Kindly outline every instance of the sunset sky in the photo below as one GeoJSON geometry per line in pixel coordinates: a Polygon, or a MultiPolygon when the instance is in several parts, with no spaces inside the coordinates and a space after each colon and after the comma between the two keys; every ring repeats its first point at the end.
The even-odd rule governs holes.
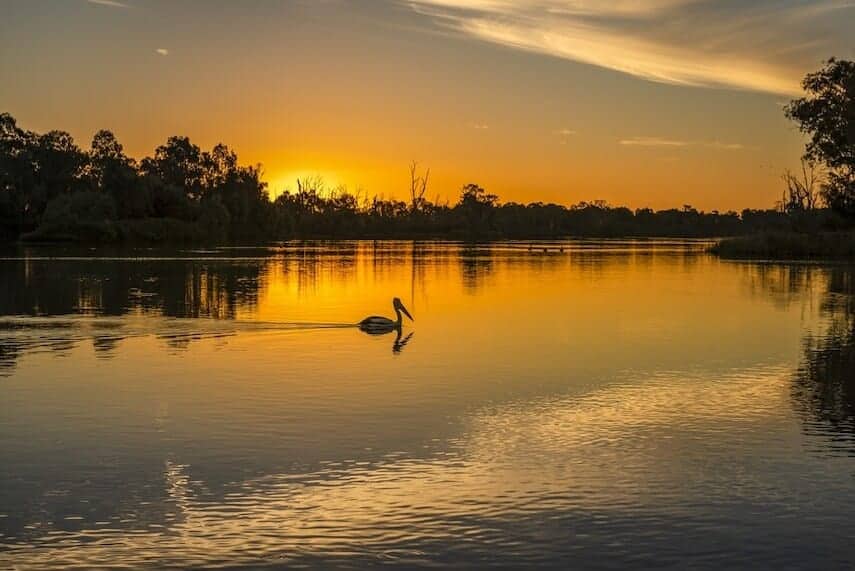
{"type": "Polygon", "coordinates": [[[340,183],[372,194],[405,197],[411,159],[431,168],[429,196],[453,199],[463,183],[477,182],[504,200],[570,202],[599,199],[630,206],[662,208],[687,204],[718,210],[771,206],[780,195],[782,170],[797,164],[804,139],[783,116],[781,105],[799,93],[799,79],[829,57],[855,58],[855,0],[562,0],[248,0],[244,1],[74,0],[3,0],[0,21],[0,109],[11,113],[25,129],[39,130],[69,130],[83,147],[101,127],[113,130],[131,156],[144,157],[171,135],[186,135],[205,149],[221,141],[233,148],[244,163],[261,163],[274,196],[301,176],[321,174],[331,186],[340,183]]]}

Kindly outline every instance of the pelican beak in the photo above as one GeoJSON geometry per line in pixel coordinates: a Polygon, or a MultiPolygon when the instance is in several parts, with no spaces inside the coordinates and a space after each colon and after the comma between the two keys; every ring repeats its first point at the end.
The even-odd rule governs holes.
{"type": "Polygon", "coordinates": [[[405,307],[401,304],[400,308],[405,315],[412,321],[414,321],[414,319],[405,307]]]}

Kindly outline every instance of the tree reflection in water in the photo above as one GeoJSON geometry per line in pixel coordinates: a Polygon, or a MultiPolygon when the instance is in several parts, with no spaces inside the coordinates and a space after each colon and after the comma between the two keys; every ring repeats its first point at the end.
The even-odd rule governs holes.
{"type": "Polygon", "coordinates": [[[795,375],[792,391],[794,405],[805,419],[806,429],[810,432],[829,432],[834,439],[847,443],[846,448],[851,450],[851,444],[855,444],[855,288],[853,284],[853,269],[849,267],[834,267],[824,271],[826,278],[825,290],[822,295],[819,309],[825,321],[822,330],[816,333],[807,333],[803,341],[804,351],[803,360],[795,375]]]}
{"type": "MultiPolygon", "coordinates": [[[[10,373],[20,355],[25,351],[38,350],[69,351],[80,341],[91,340],[98,357],[110,357],[124,338],[135,335],[122,320],[112,318],[127,315],[146,315],[173,318],[208,318],[218,320],[234,320],[240,311],[251,312],[257,304],[258,295],[266,278],[270,261],[256,260],[249,262],[209,259],[110,260],[59,258],[36,262],[26,259],[5,262],[4,271],[0,272],[0,315],[11,316],[0,322],[0,375],[10,373]]],[[[174,335],[163,333],[170,347],[186,347],[191,340],[200,336],[180,329],[174,335]]],[[[201,337],[209,337],[212,333],[202,332],[201,337]]]]}
{"type": "Polygon", "coordinates": [[[807,328],[802,339],[802,353],[799,365],[794,372],[790,398],[796,411],[802,419],[805,431],[811,434],[825,435],[850,451],[855,451],[855,349],[855,268],[846,265],[772,264],[744,264],[745,282],[751,294],[771,300],[781,310],[800,302],[805,313],[815,315],[814,328],[807,328]]]}

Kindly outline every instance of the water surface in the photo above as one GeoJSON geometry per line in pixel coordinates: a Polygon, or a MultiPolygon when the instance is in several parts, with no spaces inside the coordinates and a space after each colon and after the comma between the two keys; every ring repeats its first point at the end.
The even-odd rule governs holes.
{"type": "Polygon", "coordinates": [[[593,568],[697,567],[833,568],[855,564],[849,523],[855,507],[854,275],[848,266],[724,262],[704,253],[703,243],[671,241],[469,244],[398,242],[290,243],[268,248],[115,251],[63,248],[8,250],[0,265],[0,566],[49,569],[61,565],[151,568],[198,566],[548,565],[593,568]],[[399,296],[416,319],[398,335],[368,336],[352,325],[368,314],[392,315],[391,297],[399,296]]]}

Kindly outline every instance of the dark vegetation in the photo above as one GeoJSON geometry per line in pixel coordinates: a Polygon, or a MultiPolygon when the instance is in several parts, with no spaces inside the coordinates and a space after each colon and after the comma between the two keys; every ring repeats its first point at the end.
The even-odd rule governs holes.
{"type": "Polygon", "coordinates": [[[833,448],[841,453],[852,454],[855,450],[855,377],[852,373],[855,369],[855,281],[852,267],[847,264],[754,264],[741,267],[748,287],[779,307],[802,307],[806,300],[821,319],[812,327],[805,329],[802,339],[802,360],[793,370],[793,382],[789,384],[790,400],[797,416],[801,418],[803,430],[812,435],[833,434],[833,448]]]}
{"type": "Polygon", "coordinates": [[[659,211],[613,207],[601,201],[573,205],[500,203],[498,198],[474,183],[463,186],[456,205],[426,200],[430,171],[421,172],[415,163],[410,167],[409,201],[370,198],[343,188],[327,188],[319,177],[297,180],[297,192],[287,191],[271,201],[259,166],[239,166],[236,154],[223,144],[205,152],[185,137],[172,137],[153,154],[138,162],[127,156],[111,131],[98,131],[87,152],[79,148],[68,133],[57,131],[39,134],[21,129],[10,114],[0,115],[0,214],[3,237],[8,240],[110,242],[248,242],[294,238],[427,237],[492,238],[558,237],[572,235],[595,236],[728,236],[756,229],[790,227],[786,214],[772,211],[717,212],[703,213],[691,207],[659,211]]]}
{"type": "MultiPolygon", "coordinates": [[[[718,237],[766,232],[758,241],[771,251],[788,240],[777,237],[788,232],[814,233],[846,229],[855,215],[855,167],[853,103],[855,63],[831,59],[821,71],[808,75],[803,84],[809,96],[792,102],[786,112],[811,136],[801,174],[785,173],[787,189],[778,208],[737,212],[701,212],[689,206],[658,211],[611,206],[602,201],[582,202],[574,205],[501,203],[498,197],[475,184],[464,185],[455,204],[427,200],[429,173],[411,164],[408,201],[366,196],[343,187],[327,188],[319,177],[297,181],[297,188],[270,199],[260,166],[240,166],[236,154],[222,143],[205,152],[186,137],[171,137],[150,156],[137,161],[125,154],[122,146],[110,131],[98,131],[87,150],[80,149],[69,134],[58,130],[41,134],[21,129],[10,114],[0,114],[0,238],[5,240],[154,243],[183,242],[255,242],[296,238],[457,238],[462,239],[649,236],[718,237]]],[[[722,244],[723,254],[734,244],[722,244]]]]}
{"type": "Polygon", "coordinates": [[[855,232],[850,231],[840,232],[768,232],[729,238],[721,241],[710,249],[714,253],[729,258],[805,259],[816,258],[841,259],[855,259],[855,232]]]}
{"type": "Polygon", "coordinates": [[[786,114],[808,137],[800,173],[786,172],[783,177],[785,189],[779,210],[795,222],[789,231],[765,231],[754,235],[726,239],[713,247],[713,252],[729,257],[802,258],[855,258],[855,210],[855,62],[831,58],[820,71],[807,74],[802,84],[807,96],[791,102],[785,109],[786,114]]]}

